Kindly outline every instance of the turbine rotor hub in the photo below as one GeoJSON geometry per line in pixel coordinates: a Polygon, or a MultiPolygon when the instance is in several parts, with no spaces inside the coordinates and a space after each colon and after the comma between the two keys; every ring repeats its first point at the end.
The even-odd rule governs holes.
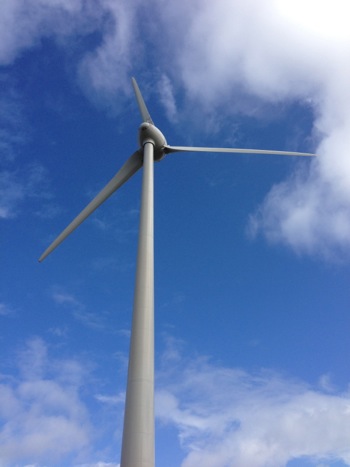
{"type": "Polygon", "coordinates": [[[151,123],[143,122],[139,128],[139,143],[142,148],[147,142],[151,142],[154,146],[154,160],[158,161],[164,157],[164,148],[167,144],[165,137],[159,129],[151,123]]]}

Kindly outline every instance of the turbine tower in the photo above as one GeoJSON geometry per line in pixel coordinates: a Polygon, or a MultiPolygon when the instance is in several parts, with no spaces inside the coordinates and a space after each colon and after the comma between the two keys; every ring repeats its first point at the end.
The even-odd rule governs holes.
{"type": "Polygon", "coordinates": [[[309,153],[231,148],[216,148],[173,146],[168,145],[164,136],[154,124],[149,113],[135,79],[131,78],[142,119],[139,129],[139,149],[129,158],[118,172],[102,190],[66,228],[46,250],[39,259],[40,263],[96,209],[143,166],[142,191],[135,289],[129,359],[121,459],[121,467],[154,467],[155,463],[154,422],[154,232],[153,173],[153,163],[160,160],[167,154],[177,152],[212,152],[256,154],[270,154],[294,156],[314,156],[309,153]]]}

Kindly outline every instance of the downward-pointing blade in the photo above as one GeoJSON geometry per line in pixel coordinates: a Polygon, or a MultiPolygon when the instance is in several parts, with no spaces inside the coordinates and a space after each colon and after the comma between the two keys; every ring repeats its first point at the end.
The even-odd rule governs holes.
{"type": "Polygon", "coordinates": [[[252,154],[266,154],[273,155],[296,156],[317,156],[311,153],[295,152],[285,151],[267,150],[251,149],[229,148],[216,148],[204,147],[170,146],[165,146],[164,149],[165,154],[177,152],[214,152],[229,153],[252,154]]]}
{"type": "Polygon", "coordinates": [[[135,78],[132,78],[132,83],[136,97],[141,115],[143,120],[143,122],[154,124],[147,108],[135,78]]]}
{"type": "Polygon", "coordinates": [[[39,262],[43,261],[56,247],[64,241],[67,236],[71,233],[93,212],[109,197],[140,169],[143,163],[142,153],[139,149],[131,156],[112,179],[71,223],[66,228],[43,253],[39,259],[39,262]]]}

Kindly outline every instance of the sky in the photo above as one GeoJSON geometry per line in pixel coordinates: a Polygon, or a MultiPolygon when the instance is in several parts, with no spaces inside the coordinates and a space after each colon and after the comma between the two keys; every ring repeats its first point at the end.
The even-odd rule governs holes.
{"type": "Polygon", "coordinates": [[[350,464],[350,317],[350,59],[349,5],[346,0],[243,0],[148,0],[2,0],[0,7],[0,220],[1,224],[0,347],[0,467],[119,467],[135,267],[142,172],[138,173],[108,200],[41,264],[36,260],[51,242],[113,176],[137,147],[137,130],[141,120],[129,78],[135,75],[152,117],[171,145],[183,145],[272,149],[318,153],[316,158],[195,153],[171,154],[155,165],[156,465],[171,467],[343,467],[350,464]]]}

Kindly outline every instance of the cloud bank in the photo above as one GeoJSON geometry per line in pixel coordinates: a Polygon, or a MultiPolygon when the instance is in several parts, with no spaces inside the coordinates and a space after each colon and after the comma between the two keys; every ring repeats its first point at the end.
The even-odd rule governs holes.
{"type": "MultiPolygon", "coordinates": [[[[184,357],[177,341],[172,340],[163,355],[161,367],[157,373],[156,416],[161,425],[168,425],[176,429],[180,445],[184,453],[182,467],[192,467],[200,465],[214,467],[234,466],[239,467],[283,467],[291,460],[308,459],[310,466],[338,462],[350,465],[350,395],[348,391],[339,392],[333,386],[329,375],[321,375],[318,387],[313,387],[303,382],[266,370],[253,373],[216,364],[205,357],[184,357]]],[[[108,440],[109,445],[102,452],[99,439],[101,429],[93,426],[91,408],[83,398],[89,378],[89,369],[77,359],[53,358],[45,342],[39,338],[32,338],[16,356],[17,374],[11,376],[1,372],[0,395],[0,464],[7,467],[19,465],[74,465],[78,467],[119,466],[106,458],[109,451],[116,455],[115,438],[108,440]]],[[[112,427],[116,422],[116,411],[123,399],[123,393],[116,397],[96,393],[87,395],[104,406],[108,406],[108,418],[103,423],[112,427]]]]}
{"type": "Polygon", "coordinates": [[[205,358],[188,359],[174,358],[173,354],[171,358],[164,361],[165,369],[160,375],[160,388],[156,397],[156,411],[159,418],[163,423],[177,428],[180,442],[186,454],[181,467],[222,467],[226,466],[245,467],[282,467],[292,460],[307,459],[311,465],[322,465],[337,461],[350,465],[350,396],[348,392],[342,394],[330,393],[319,388],[312,388],[301,381],[295,381],[273,372],[263,371],[254,374],[238,369],[227,368],[213,364],[205,358]]]}
{"type": "MultiPolygon", "coordinates": [[[[296,172],[283,182],[274,186],[250,220],[250,232],[254,234],[262,233],[268,240],[288,245],[298,252],[329,256],[348,253],[350,244],[350,130],[350,95],[348,91],[348,83],[350,79],[350,31],[344,19],[348,14],[348,3],[344,0],[338,0],[334,3],[313,1],[272,0],[261,2],[256,0],[242,1],[219,0],[215,3],[208,1],[184,3],[179,7],[164,6],[164,22],[173,33],[172,39],[176,49],[176,65],[188,95],[225,113],[230,113],[227,102],[230,97],[234,108],[236,100],[242,103],[242,96],[257,99],[261,102],[276,103],[300,102],[312,109],[314,116],[313,142],[299,142],[304,149],[315,150],[320,156],[308,167],[302,166],[303,173],[296,172]],[[179,29],[169,26],[183,19],[180,38],[175,42],[175,34],[179,29]]],[[[240,104],[239,112],[252,112],[252,100],[248,98],[246,108],[240,104]]]]}
{"type": "Polygon", "coordinates": [[[0,394],[0,418],[1,422],[0,437],[0,465],[9,466],[28,461],[47,463],[55,465],[70,455],[82,452],[88,448],[91,436],[91,427],[87,410],[81,399],[80,392],[83,381],[84,371],[83,367],[75,360],[55,360],[49,359],[46,345],[40,338],[34,338],[28,342],[17,357],[18,373],[17,378],[1,375],[0,394]]]}
{"type": "Polygon", "coordinates": [[[52,348],[41,338],[35,337],[27,340],[18,353],[14,352],[12,374],[6,373],[6,362],[2,362],[0,373],[0,467],[34,466],[38,467],[51,466],[92,467],[119,467],[119,463],[110,461],[110,458],[118,458],[118,436],[107,435],[101,442],[101,438],[111,427],[115,431],[116,421],[122,422],[122,411],[109,408],[107,419],[104,413],[104,405],[121,405],[125,397],[123,393],[115,398],[93,393],[99,383],[91,371],[93,363],[90,358],[88,363],[78,358],[54,357],[52,348]],[[92,409],[88,403],[94,400],[92,409]],[[100,405],[96,412],[96,402],[100,405]],[[112,437],[112,446],[108,444],[112,437]]]}
{"type": "Polygon", "coordinates": [[[103,102],[108,106],[115,93],[129,93],[128,77],[135,68],[147,78],[154,67],[161,101],[169,118],[175,121],[179,106],[175,101],[176,91],[185,90],[188,102],[214,114],[231,116],[235,111],[253,114],[257,103],[289,104],[297,102],[308,107],[314,116],[313,131],[306,141],[299,141],[296,149],[316,151],[320,156],[309,165],[303,165],[286,180],[274,186],[250,218],[249,231],[254,236],[260,234],[272,242],[281,243],[301,253],[331,257],[348,255],[350,243],[350,165],[349,159],[350,136],[350,95],[347,88],[350,78],[350,31],[345,19],[348,15],[348,1],[320,2],[313,0],[269,0],[262,2],[255,0],[180,1],[175,4],[159,0],[151,0],[152,18],[137,0],[128,3],[108,0],[69,2],[65,0],[5,0],[0,7],[0,64],[9,65],[27,48],[39,45],[42,38],[51,37],[63,48],[95,34],[90,50],[81,52],[76,61],[77,78],[85,91],[95,102],[103,102]]]}

